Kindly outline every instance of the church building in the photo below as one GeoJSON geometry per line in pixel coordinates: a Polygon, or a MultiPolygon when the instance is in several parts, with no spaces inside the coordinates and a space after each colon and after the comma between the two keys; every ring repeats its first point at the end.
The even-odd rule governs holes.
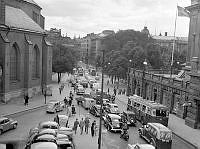
{"type": "Polygon", "coordinates": [[[13,98],[23,97],[25,95],[32,97],[42,93],[42,89],[43,90],[51,83],[52,73],[52,51],[51,46],[46,40],[46,34],[44,29],[44,25],[45,19],[41,14],[42,8],[36,3],[32,0],[0,0],[0,101],[6,102],[13,98]]]}

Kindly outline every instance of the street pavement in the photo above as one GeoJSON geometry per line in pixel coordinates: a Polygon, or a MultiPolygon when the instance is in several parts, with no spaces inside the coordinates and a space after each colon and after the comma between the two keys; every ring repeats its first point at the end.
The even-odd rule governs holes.
{"type": "MultiPolygon", "coordinates": [[[[169,121],[169,127],[176,135],[176,139],[175,143],[180,144],[180,140],[184,145],[184,140],[200,148],[200,130],[193,129],[185,125],[183,120],[179,118],[174,115],[170,114],[169,121]]],[[[0,104],[0,115],[11,115],[14,113],[22,111],[27,111],[31,109],[36,108],[37,111],[43,111],[40,109],[37,110],[37,107],[45,106],[44,101],[44,96],[39,96],[31,98],[28,106],[24,106],[24,101],[23,99],[19,99],[9,102],[6,104],[0,104]]],[[[58,89],[60,85],[56,83],[52,84],[53,93],[53,97],[49,96],[47,98],[47,102],[52,99],[54,99],[63,100],[65,96],[69,96],[69,91],[73,89],[65,82],[71,77],[66,74],[64,74],[61,82],[66,83],[66,87],[65,87],[63,92],[60,96],[58,89]]],[[[75,141],[77,145],[77,148],[81,147],[86,148],[97,148],[97,137],[92,138],[94,139],[88,139],[92,136],[84,135],[80,136],[80,135],[75,136],[75,141]]],[[[119,105],[121,102],[121,105],[126,106],[127,102],[127,97],[124,95],[117,95],[117,101],[119,105]]],[[[106,92],[108,87],[110,88],[110,93],[112,93],[113,86],[116,86],[112,84],[110,85],[105,85],[104,87],[106,92]]],[[[84,113],[82,109],[82,112],[78,112],[82,114],[77,114],[77,118],[83,117],[82,113],[84,113]]],[[[71,117],[73,118],[70,118],[71,126],[76,117],[71,117]]],[[[195,148],[193,145],[189,146],[188,143],[188,147],[185,147],[185,149],[195,148]]],[[[114,138],[118,139],[119,137],[116,133],[111,135],[115,137],[114,138]]],[[[102,136],[106,136],[102,138],[105,138],[110,134],[106,133],[103,133],[102,136]]],[[[12,133],[13,132],[7,132],[5,134],[10,134],[10,138],[12,133]]],[[[53,75],[53,80],[55,80],[57,76],[53,75]]],[[[26,125],[29,125],[26,123],[31,123],[24,120],[26,125]]],[[[50,119],[52,118],[48,116],[44,118],[50,119]]],[[[105,82],[107,81],[108,77],[105,77],[105,82]]],[[[129,143],[138,143],[133,141],[129,143]]],[[[3,136],[1,138],[0,136],[0,141],[1,141],[3,136]]],[[[118,144],[120,142],[121,144],[120,140],[118,140],[118,144]]],[[[18,127],[17,129],[14,131],[17,131],[18,127]]],[[[87,110],[86,113],[84,114],[87,114],[87,110]]],[[[72,103],[75,104],[77,103],[72,103]]],[[[181,148],[183,147],[178,147],[181,148]]]]}

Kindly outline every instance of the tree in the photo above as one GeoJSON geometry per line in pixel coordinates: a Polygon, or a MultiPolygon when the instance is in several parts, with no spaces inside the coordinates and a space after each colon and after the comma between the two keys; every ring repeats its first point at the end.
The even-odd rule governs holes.
{"type": "Polygon", "coordinates": [[[53,45],[53,53],[52,68],[53,72],[59,73],[58,74],[58,84],[60,81],[61,77],[61,73],[69,72],[72,73],[73,69],[76,65],[77,62],[79,58],[80,57],[78,52],[76,48],[74,47],[66,47],[62,45],[53,45]]]}

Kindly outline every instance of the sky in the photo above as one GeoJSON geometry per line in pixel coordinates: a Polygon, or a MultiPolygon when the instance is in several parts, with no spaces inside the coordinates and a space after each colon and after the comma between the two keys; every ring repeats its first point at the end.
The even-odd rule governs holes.
{"type": "MultiPolygon", "coordinates": [[[[77,36],[83,37],[90,33],[99,33],[105,30],[113,30],[116,32],[119,30],[133,29],[137,31],[141,31],[146,25],[152,35],[159,35],[161,32],[162,36],[167,31],[169,36],[173,36],[174,32],[175,25],[176,11],[177,4],[182,7],[190,6],[192,0],[33,0],[42,7],[42,14],[45,18],[45,29],[49,30],[50,28],[54,28],[61,29],[63,35],[66,35],[73,38],[74,36],[79,37],[77,36]]],[[[189,18],[185,17],[177,17],[176,37],[177,36],[187,37],[189,30],[189,18]]]]}

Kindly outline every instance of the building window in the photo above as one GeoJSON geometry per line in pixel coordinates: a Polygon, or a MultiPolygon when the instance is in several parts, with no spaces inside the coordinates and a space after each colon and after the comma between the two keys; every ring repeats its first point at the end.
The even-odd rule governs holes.
{"type": "Polygon", "coordinates": [[[37,13],[33,11],[33,19],[37,24],[39,21],[39,14],[37,14],[37,13]]]}
{"type": "Polygon", "coordinates": [[[10,54],[10,80],[13,81],[18,79],[17,76],[18,78],[17,73],[18,75],[17,71],[19,70],[18,67],[19,67],[18,62],[18,56],[17,45],[14,44],[11,49],[10,54]]]}
{"type": "Polygon", "coordinates": [[[32,59],[33,57],[32,66],[32,78],[39,78],[39,65],[40,61],[39,56],[39,50],[37,46],[34,46],[33,50],[33,54],[32,57],[33,55],[32,59]]]}

